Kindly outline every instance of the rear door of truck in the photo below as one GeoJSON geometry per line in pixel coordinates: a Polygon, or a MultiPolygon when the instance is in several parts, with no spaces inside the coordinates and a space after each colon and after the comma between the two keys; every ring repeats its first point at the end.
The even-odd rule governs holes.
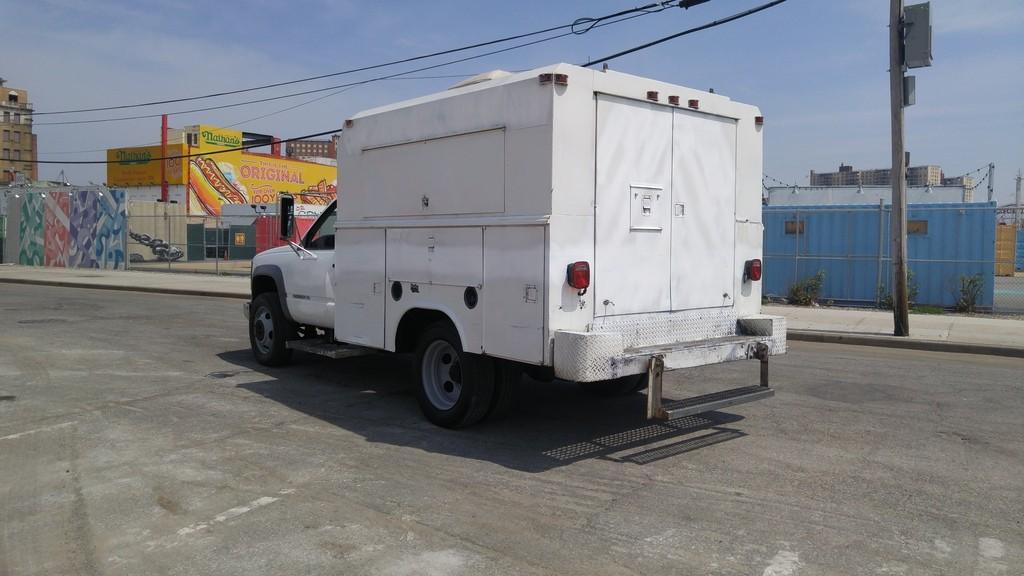
{"type": "Polygon", "coordinates": [[[736,120],[695,111],[599,94],[597,98],[594,295],[596,317],[733,306],[736,182],[736,120]]]}

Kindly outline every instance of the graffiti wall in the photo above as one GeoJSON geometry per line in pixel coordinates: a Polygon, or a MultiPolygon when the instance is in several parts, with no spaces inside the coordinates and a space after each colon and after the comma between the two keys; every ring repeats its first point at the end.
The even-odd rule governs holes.
{"type": "Polygon", "coordinates": [[[125,268],[125,240],[127,217],[127,194],[121,190],[77,190],[70,188],[29,190],[8,199],[8,214],[18,221],[16,231],[8,230],[7,249],[11,261],[24,265],[37,266],[119,269],[125,268]]]}

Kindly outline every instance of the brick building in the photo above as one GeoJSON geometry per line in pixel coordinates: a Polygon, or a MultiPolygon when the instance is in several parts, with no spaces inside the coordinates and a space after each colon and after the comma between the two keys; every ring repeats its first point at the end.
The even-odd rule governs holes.
{"type": "Polygon", "coordinates": [[[335,136],[328,140],[298,140],[286,143],[286,157],[293,158],[301,158],[305,159],[312,158],[337,159],[337,149],[338,137],[335,136]]]}
{"type": "Polygon", "coordinates": [[[36,136],[32,131],[32,107],[28,99],[28,91],[4,86],[4,80],[0,77],[0,182],[11,182],[16,180],[16,176],[20,175],[27,179],[38,180],[37,166],[34,162],[37,157],[37,145],[36,136]]]}
{"type": "MultiPolygon", "coordinates": [[[[852,166],[841,164],[837,172],[810,172],[810,186],[854,186],[858,185],[871,186],[892,186],[891,169],[887,168],[882,169],[854,170],[852,166]]],[[[943,184],[943,174],[940,166],[932,165],[924,165],[907,168],[907,186],[938,186],[943,184]]]]}

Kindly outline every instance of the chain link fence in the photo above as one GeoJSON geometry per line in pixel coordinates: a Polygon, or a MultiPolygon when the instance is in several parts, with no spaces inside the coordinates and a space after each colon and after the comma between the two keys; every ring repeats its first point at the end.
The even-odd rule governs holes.
{"type": "Polygon", "coordinates": [[[278,238],[278,219],[276,215],[259,214],[248,217],[214,217],[177,214],[172,210],[161,211],[158,206],[151,213],[134,206],[129,216],[126,246],[128,269],[237,275],[250,275],[252,259],[257,253],[287,243],[278,238]]]}

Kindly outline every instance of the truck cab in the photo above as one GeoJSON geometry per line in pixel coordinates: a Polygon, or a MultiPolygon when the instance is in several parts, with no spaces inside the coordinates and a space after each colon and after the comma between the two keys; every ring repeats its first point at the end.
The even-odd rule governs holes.
{"type": "MultiPolygon", "coordinates": [[[[285,362],[293,348],[339,357],[379,350],[416,355],[417,397],[428,420],[446,427],[463,427],[508,409],[521,373],[580,382],[586,389],[605,394],[630,394],[648,388],[647,417],[664,420],[770,397],[768,357],[785,352],[785,319],[761,315],[761,111],[720,95],[624,74],[557,64],[362,112],[346,120],[339,146],[339,199],[325,211],[301,241],[257,255],[253,264],[250,334],[257,360],[270,364],[285,362]],[[662,372],[747,358],[761,362],[761,380],[754,385],[673,403],[661,402],[662,372]]],[[[283,236],[290,234],[291,199],[283,196],[280,211],[283,236]]]]}

